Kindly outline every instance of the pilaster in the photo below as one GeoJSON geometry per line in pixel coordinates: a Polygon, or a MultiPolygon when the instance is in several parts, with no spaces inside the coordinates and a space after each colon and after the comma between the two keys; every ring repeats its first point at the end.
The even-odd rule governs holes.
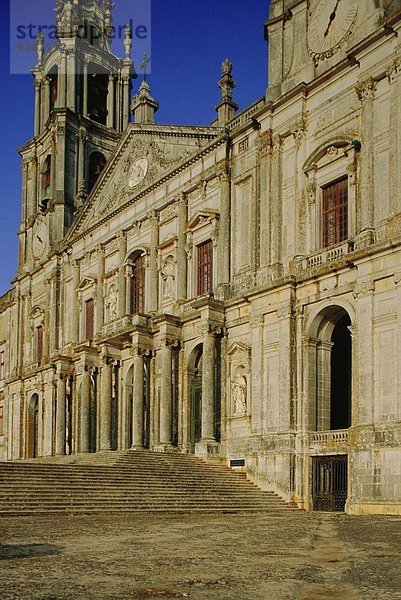
{"type": "Polygon", "coordinates": [[[360,248],[371,244],[374,240],[374,158],[375,154],[374,143],[374,102],[376,87],[376,83],[371,77],[367,81],[363,82],[356,87],[356,91],[361,104],[361,139],[362,145],[361,149],[360,182],[360,208],[357,223],[357,247],[360,248]]]}

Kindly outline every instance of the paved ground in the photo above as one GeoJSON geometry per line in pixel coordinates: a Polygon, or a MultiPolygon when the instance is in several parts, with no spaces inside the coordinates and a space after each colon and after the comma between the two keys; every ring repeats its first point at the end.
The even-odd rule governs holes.
{"type": "Polygon", "coordinates": [[[360,600],[401,600],[401,517],[349,517],[344,515],[289,513],[284,516],[269,516],[265,514],[164,516],[148,515],[90,517],[4,518],[0,520],[0,600],[19,599],[40,600],[102,600],[188,598],[195,600],[360,600]]]}

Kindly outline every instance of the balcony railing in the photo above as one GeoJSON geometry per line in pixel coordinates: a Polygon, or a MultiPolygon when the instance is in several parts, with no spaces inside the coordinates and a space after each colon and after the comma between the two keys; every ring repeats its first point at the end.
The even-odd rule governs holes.
{"type": "Polygon", "coordinates": [[[302,264],[302,268],[305,270],[314,268],[327,263],[336,261],[341,260],[343,256],[347,254],[353,250],[353,245],[349,240],[343,243],[334,247],[329,248],[325,249],[320,252],[303,259],[302,264]]]}
{"type": "Polygon", "coordinates": [[[346,444],[348,441],[348,430],[330,430],[332,431],[315,432],[311,434],[310,439],[310,445],[327,445],[346,444]]]}

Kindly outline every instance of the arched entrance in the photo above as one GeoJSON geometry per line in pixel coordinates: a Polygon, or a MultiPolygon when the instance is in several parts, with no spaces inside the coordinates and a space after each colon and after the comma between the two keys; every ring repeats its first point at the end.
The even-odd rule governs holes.
{"type": "Polygon", "coordinates": [[[202,436],[202,373],[203,351],[202,346],[198,346],[193,353],[189,371],[190,385],[189,384],[190,396],[190,422],[189,426],[190,436],[190,449],[194,454],[196,443],[200,441],[202,436]]]}
{"type": "Polygon", "coordinates": [[[311,334],[308,339],[309,359],[309,429],[313,431],[324,431],[346,429],[351,426],[352,408],[352,338],[350,330],[351,319],[345,308],[338,306],[331,306],[322,310],[313,321],[311,329],[311,334]]]}
{"type": "Polygon", "coordinates": [[[38,458],[39,427],[39,399],[38,394],[34,394],[31,398],[28,406],[27,421],[27,458],[38,458]]]}
{"type": "MultiPolygon", "coordinates": [[[[350,328],[352,324],[349,313],[342,306],[334,305],[325,308],[317,314],[310,327],[308,341],[308,363],[307,367],[309,392],[309,429],[318,432],[327,432],[319,439],[324,448],[326,437],[329,443],[334,432],[351,428],[352,414],[352,338],[350,328]]],[[[332,454],[333,449],[329,444],[326,452],[322,451],[319,455],[311,457],[312,475],[312,497],[314,510],[333,511],[344,511],[348,493],[348,458],[346,453],[332,454]]],[[[346,441],[346,433],[336,433],[343,436],[346,441]]]]}

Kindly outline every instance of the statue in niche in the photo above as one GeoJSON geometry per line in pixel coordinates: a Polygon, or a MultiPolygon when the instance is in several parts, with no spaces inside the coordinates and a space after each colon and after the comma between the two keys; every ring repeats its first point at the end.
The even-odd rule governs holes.
{"type": "Polygon", "coordinates": [[[109,315],[109,320],[111,321],[117,318],[118,295],[116,285],[112,284],[109,289],[107,302],[109,315]]]}
{"type": "Polygon", "coordinates": [[[170,256],[166,258],[163,264],[161,275],[163,282],[163,300],[168,300],[174,297],[175,268],[174,259],[170,256]]]}
{"type": "Polygon", "coordinates": [[[247,381],[245,376],[238,374],[235,379],[232,385],[232,389],[234,404],[234,411],[236,415],[245,415],[247,412],[247,381]]]}

